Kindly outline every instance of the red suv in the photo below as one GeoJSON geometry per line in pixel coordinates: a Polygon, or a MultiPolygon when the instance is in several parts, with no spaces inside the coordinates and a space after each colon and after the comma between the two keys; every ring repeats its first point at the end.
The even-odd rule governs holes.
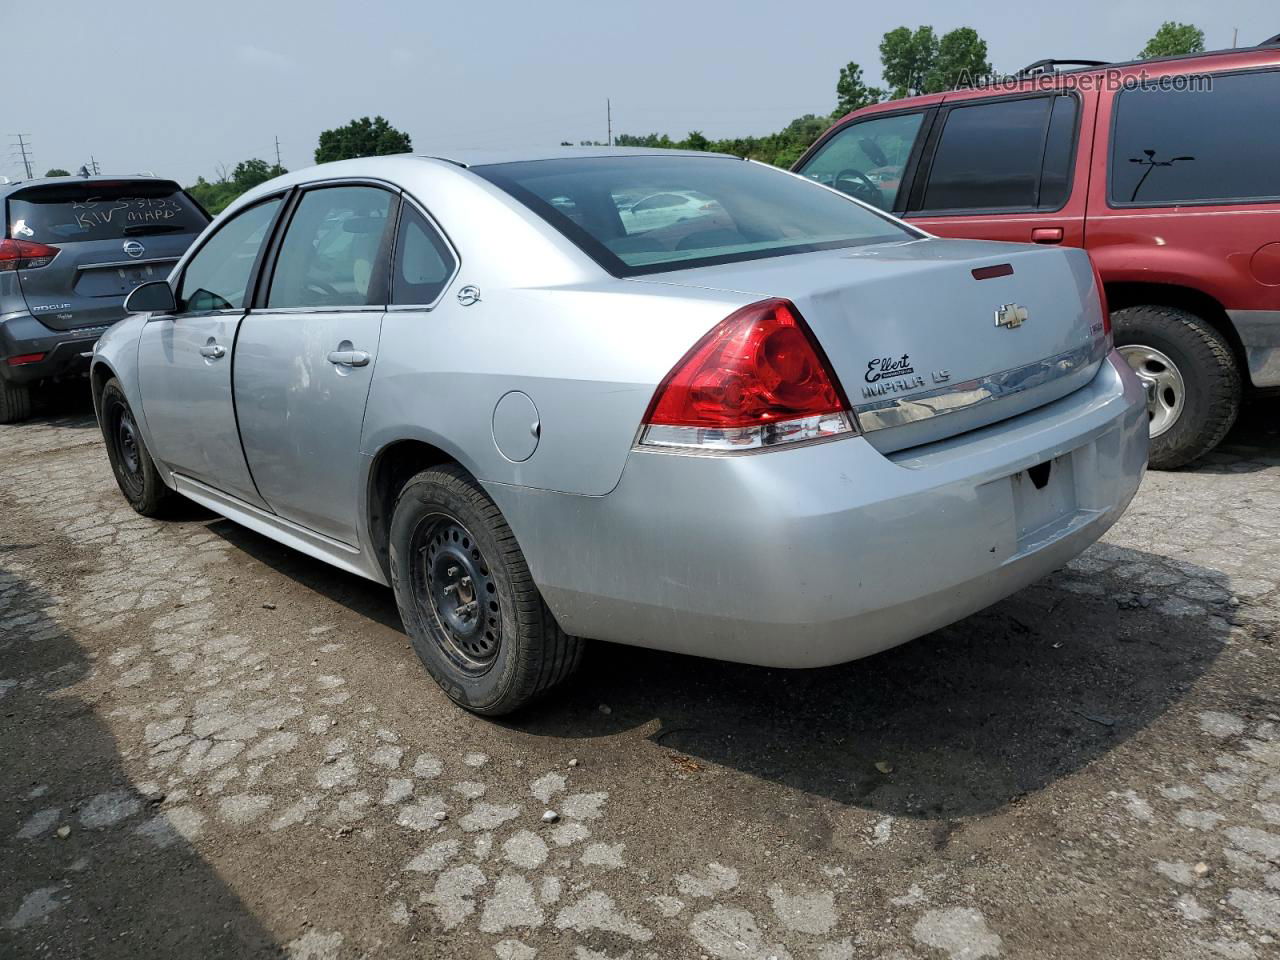
{"type": "Polygon", "coordinates": [[[1280,123],[1280,35],[1258,47],[1121,64],[1086,61],[1039,61],[1012,78],[994,78],[983,87],[897,100],[861,109],[840,120],[802,156],[793,169],[940,235],[1085,247],[1100,271],[1113,317],[1116,343],[1148,388],[1152,466],[1169,468],[1185,464],[1213,448],[1233,424],[1245,389],[1280,388],[1280,123]]]}

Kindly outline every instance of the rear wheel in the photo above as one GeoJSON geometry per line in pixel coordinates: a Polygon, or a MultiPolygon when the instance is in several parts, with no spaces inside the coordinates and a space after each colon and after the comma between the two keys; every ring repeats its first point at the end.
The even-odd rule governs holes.
{"type": "Polygon", "coordinates": [[[31,412],[31,392],[28,384],[17,384],[0,379],[0,424],[19,422],[28,418],[31,412]]]}
{"type": "Polygon", "coordinates": [[[176,496],[164,483],[147,449],[134,416],[118,380],[113,378],[105,384],[100,401],[101,425],[109,460],[119,488],[134,509],[140,514],[150,517],[160,516],[171,506],[176,496]]]}
{"type": "Polygon", "coordinates": [[[1168,469],[1183,466],[1210,451],[1222,440],[1236,419],[1242,396],[1242,379],[1229,345],[1224,336],[1200,316],[1179,308],[1146,304],[1116,310],[1113,315],[1117,348],[1146,387],[1151,442],[1150,463],[1153,468],[1168,469]]]}
{"type": "Polygon", "coordinates": [[[414,649],[430,673],[452,699],[470,711],[486,715],[509,714],[564,681],[580,662],[583,642],[562,632],[533,582],[521,550],[496,505],[464,471],[454,465],[431,468],[410,479],[397,499],[390,530],[392,582],[400,612],[414,649]]]}

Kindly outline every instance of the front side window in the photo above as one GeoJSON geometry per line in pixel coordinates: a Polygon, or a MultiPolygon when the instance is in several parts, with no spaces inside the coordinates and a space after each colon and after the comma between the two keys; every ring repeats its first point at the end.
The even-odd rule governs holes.
{"type": "Polygon", "coordinates": [[[894,210],[906,167],[922,123],[923,113],[911,113],[865,120],[848,125],[830,138],[798,172],[810,178],[884,210],[894,210]]]}
{"type": "Polygon", "coordinates": [[[178,312],[197,312],[243,308],[246,302],[248,283],[260,250],[282,201],[277,197],[240,212],[222,225],[194,255],[184,270],[177,295],[178,312]]]}
{"type": "Polygon", "coordinates": [[[1276,104],[1280,102],[1280,71],[1213,75],[1211,88],[1169,89],[1152,86],[1122,91],[1116,101],[1110,166],[1110,198],[1113,203],[1125,205],[1247,201],[1280,197],[1280,133],[1274,120],[1276,104]]]}
{"type": "Polygon", "coordinates": [[[1076,99],[1070,96],[1042,96],[982,103],[949,109],[930,167],[922,205],[926,212],[1015,209],[1056,209],[1065,202],[1074,143],[1076,99]]]}
{"type": "Polygon", "coordinates": [[[424,305],[434,303],[443,292],[456,267],[455,258],[441,236],[421,214],[406,204],[403,209],[396,242],[396,252],[393,267],[391,302],[398,305],[424,305]]]}
{"type": "Polygon", "coordinates": [[[387,262],[380,254],[396,197],[382,189],[365,186],[338,186],[308,190],[298,203],[282,241],[270,285],[267,303],[268,308],[336,308],[385,302],[385,273],[378,283],[378,264],[387,262]]]}
{"type": "Polygon", "coordinates": [[[629,276],[881,242],[911,240],[920,235],[860,205],[775,168],[731,158],[641,155],[620,157],[572,158],[486,165],[470,168],[539,214],[614,276],[629,276]]]}

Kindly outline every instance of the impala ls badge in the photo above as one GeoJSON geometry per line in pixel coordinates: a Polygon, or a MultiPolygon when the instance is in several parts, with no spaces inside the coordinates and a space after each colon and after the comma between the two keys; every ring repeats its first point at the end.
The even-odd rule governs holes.
{"type": "Polygon", "coordinates": [[[995,326],[1011,329],[1019,327],[1028,319],[1028,310],[1020,305],[1012,303],[1003,305],[995,312],[995,326]]]}

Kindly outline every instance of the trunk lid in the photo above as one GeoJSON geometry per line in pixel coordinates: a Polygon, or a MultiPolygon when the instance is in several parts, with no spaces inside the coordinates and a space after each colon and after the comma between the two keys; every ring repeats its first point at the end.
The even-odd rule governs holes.
{"type": "Polygon", "coordinates": [[[761,298],[779,296],[793,301],[824,348],[869,441],[886,453],[966,432],[1058,399],[1092,380],[1107,349],[1101,306],[1088,254],[1076,249],[1044,249],[1029,245],[932,238],[697,268],[638,280],[726,290],[761,298]]]}
{"type": "Polygon", "coordinates": [[[18,272],[18,282],[30,313],[48,327],[60,331],[101,329],[124,317],[123,300],[136,285],[151,280],[163,280],[209,220],[175,182],[160,180],[69,180],[35,185],[10,194],[6,206],[7,236],[56,246],[60,252],[48,266],[18,272]]]}

